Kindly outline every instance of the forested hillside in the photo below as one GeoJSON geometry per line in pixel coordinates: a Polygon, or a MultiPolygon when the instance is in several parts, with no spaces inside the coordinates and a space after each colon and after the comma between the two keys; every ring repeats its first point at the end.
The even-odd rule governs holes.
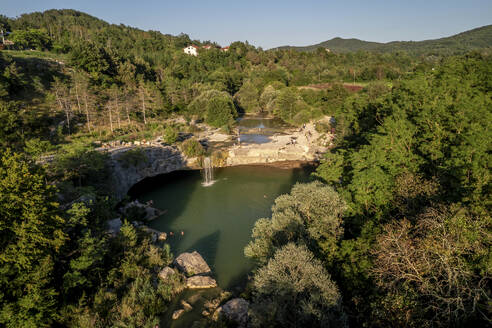
{"type": "MultiPolygon", "coordinates": [[[[250,322],[253,327],[484,327],[491,324],[492,222],[490,214],[491,186],[492,57],[489,48],[453,55],[448,54],[490,46],[490,26],[438,41],[446,49],[427,56],[416,56],[411,49],[438,49],[437,43],[398,44],[381,51],[340,52],[279,50],[266,52],[247,43],[233,42],[228,51],[199,49],[197,57],[184,54],[182,48],[192,43],[198,46],[211,43],[192,40],[186,35],[173,36],[108,23],[74,10],[53,10],[12,18],[0,17],[0,22],[14,44],[0,51],[0,327],[154,327],[184,285],[178,275],[167,281],[155,278],[159,269],[172,262],[172,248],[157,246],[147,232],[130,224],[141,219],[141,213],[124,214],[122,230],[114,236],[107,234],[106,222],[121,215],[108,180],[108,154],[94,150],[101,142],[148,140],[162,135],[165,143],[185,149],[186,143],[178,136],[192,133],[202,121],[227,133],[236,127],[236,118],[244,113],[263,113],[295,126],[329,115],[335,119],[317,126],[324,133],[335,131],[334,145],[314,172],[311,183],[296,185],[289,194],[275,199],[272,216],[258,220],[244,254],[257,263],[248,285],[241,295],[251,301],[250,322]],[[183,116],[185,125],[167,120],[183,116]]],[[[144,156],[136,148],[124,157],[131,164],[144,156]]],[[[202,319],[203,326],[220,327],[231,323],[202,319]]],[[[192,138],[195,151],[202,156],[205,150],[192,138]]],[[[356,39],[354,47],[365,47],[356,39]]],[[[337,39],[341,47],[352,48],[337,39]]]]}
{"type": "Polygon", "coordinates": [[[344,39],[339,37],[313,45],[307,46],[286,46],[275,48],[281,50],[294,50],[308,52],[314,51],[319,48],[328,49],[332,51],[340,53],[361,51],[390,52],[403,51],[414,54],[441,55],[463,54],[468,51],[488,48],[492,47],[492,25],[487,25],[448,37],[438,39],[421,41],[394,41],[386,43],[370,42],[357,39],[344,39]]]}

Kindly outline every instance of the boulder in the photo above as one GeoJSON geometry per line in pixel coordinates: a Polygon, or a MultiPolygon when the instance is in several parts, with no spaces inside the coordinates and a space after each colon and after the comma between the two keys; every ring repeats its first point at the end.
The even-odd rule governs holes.
{"type": "Polygon", "coordinates": [[[246,327],[248,320],[248,316],[249,302],[241,298],[234,298],[229,301],[222,306],[222,312],[229,320],[234,321],[239,324],[240,327],[246,327]]]}
{"type": "Polygon", "coordinates": [[[194,276],[186,279],[186,287],[192,289],[212,288],[217,287],[217,285],[216,281],[212,278],[208,276],[194,276]]]}
{"type": "Polygon", "coordinates": [[[168,280],[170,276],[171,276],[176,273],[173,269],[169,267],[165,267],[159,272],[158,277],[163,280],[168,280]]]}
{"type": "Polygon", "coordinates": [[[172,319],[175,320],[179,318],[185,311],[184,309],[181,309],[174,311],[172,315],[172,319]]]}
{"type": "Polygon", "coordinates": [[[214,312],[212,316],[212,320],[215,321],[217,321],[218,320],[222,313],[222,307],[218,307],[214,312]]]}
{"type": "Polygon", "coordinates": [[[193,309],[191,305],[185,301],[183,299],[181,302],[181,306],[182,305],[184,310],[187,312],[192,310],[193,309]]]}
{"type": "Polygon", "coordinates": [[[119,232],[122,225],[122,222],[120,218],[117,218],[107,221],[108,230],[107,230],[111,235],[116,236],[119,232]]]}
{"type": "Polygon", "coordinates": [[[174,263],[176,267],[188,276],[203,274],[207,274],[211,272],[210,268],[203,258],[198,252],[195,251],[191,253],[182,253],[175,259],[174,263]]]}

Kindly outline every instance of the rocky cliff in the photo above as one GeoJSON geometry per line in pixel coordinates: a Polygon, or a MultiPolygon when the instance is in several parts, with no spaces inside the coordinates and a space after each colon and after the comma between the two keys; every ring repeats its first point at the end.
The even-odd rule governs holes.
{"type": "Polygon", "coordinates": [[[152,144],[153,145],[127,147],[110,150],[110,157],[111,187],[117,199],[123,199],[132,186],[145,178],[167,173],[178,170],[193,168],[198,168],[193,160],[188,159],[175,147],[152,144]],[[132,162],[129,152],[134,152],[137,150],[139,152],[132,162]]]}

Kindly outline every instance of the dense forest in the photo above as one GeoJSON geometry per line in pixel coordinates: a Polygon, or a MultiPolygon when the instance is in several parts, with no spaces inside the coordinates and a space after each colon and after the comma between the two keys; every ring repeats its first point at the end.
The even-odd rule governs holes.
{"type": "MultiPolygon", "coordinates": [[[[184,287],[179,278],[166,282],[155,279],[156,269],[173,261],[170,246],[156,247],[148,233],[133,226],[129,216],[115,238],[106,233],[106,222],[118,215],[107,179],[107,154],[95,151],[95,145],[104,141],[150,139],[163,134],[168,144],[180,144],[179,132],[190,132],[196,120],[227,131],[234,128],[237,116],[246,113],[262,113],[279,118],[294,126],[328,115],[334,117],[335,143],[313,174],[311,183],[295,185],[290,193],[276,198],[271,217],[258,220],[244,254],[258,264],[244,293],[251,302],[251,324],[255,327],[453,327],[486,326],[492,323],[491,296],[492,253],[491,184],[492,59],[490,52],[490,26],[482,28],[487,40],[479,50],[454,54],[454,43],[449,43],[449,52],[411,52],[412,44],[386,51],[341,52],[280,50],[265,51],[247,43],[233,42],[226,53],[215,43],[192,40],[186,35],[173,36],[108,23],[74,10],[50,10],[14,18],[0,17],[0,23],[13,43],[0,52],[0,325],[7,327],[154,327],[170,302],[184,287]],[[212,50],[199,49],[198,57],[183,54],[183,46],[212,44],[212,50]],[[182,115],[188,124],[163,124],[165,119],[182,115]]],[[[210,327],[227,323],[209,322],[210,327]]]]}

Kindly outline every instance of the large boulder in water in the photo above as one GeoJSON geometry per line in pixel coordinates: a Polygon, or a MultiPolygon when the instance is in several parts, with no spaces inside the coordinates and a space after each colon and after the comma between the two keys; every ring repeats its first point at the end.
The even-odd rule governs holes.
{"type": "Polygon", "coordinates": [[[195,251],[191,253],[185,253],[187,252],[181,254],[175,259],[174,263],[176,267],[188,276],[198,275],[203,274],[208,274],[211,272],[210,268],[203,258],[198,252],[195,251]]]}
{"type": "Polygon", "coordinates": [[[186,287],[192,289],[215,288],[217,285],[216,281],[212,278],[208,276],[194,276],[186,279],[186,287]]]}
{"type": "Polygon", "coordinates": [[[241,298],[234,298],[229,301],[222,306],[221,313],[225,316],[230,320],[238,323],[240,327],[246,327],[248,320],[248,316],[249,302],[241,298]]]}

